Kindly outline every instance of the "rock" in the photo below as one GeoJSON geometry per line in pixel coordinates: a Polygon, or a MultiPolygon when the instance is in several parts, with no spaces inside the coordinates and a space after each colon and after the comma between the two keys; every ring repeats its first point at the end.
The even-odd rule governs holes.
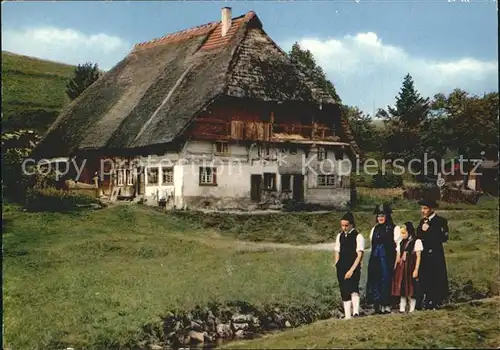
{"type": "Polygon", "coordinates": [[[243,322],[251,321],[253,317],[254,316],[250,315],[236,314],[237,315],[233,315],[231,319],[232,319],[233,322],[238,323],[245,323],[243,322]]]}
{"type": "Polygon", "coordinates": [[[188,336],[190,339],[190,343],[199,344],[203,344],[204,342],[205,337],[203,333],[191,330],[191,331],[188,332],[188,336]]]}
{"type": "Polygon", "coordinates": [[[245,334],[244,330],[241,330],[241,329],[237,331],[236,330],[235,337],[239,338],[243,338],[245,334]]]}
{"type": "Polygon", "coordinates": [[[273,317],[273,321],[278,325],[282,325],[284,324],[284,320],[283,316],[279,315],[281,314],[275,313],[274,313],[273,317]]]}
{"type": "Polygon", "coordinates": [[[258,317],[252,317],[252,323],[257,326],[258,325],[260,325],[260,321],[258,317]]]}
{"type": "Polygon", "coordinates": [[[238,330],[244,330],[248,329],[249,325],[249,324],[245,322],[246,323],[232,323],[233,328],[237,331],[238,330]]]}
{"type": "Polygon", "coordinates": [[[156,344],[152,344],[149,346],[151,350],[161,350],[164,348],[161,346],[156,344]]]}
{"type": "Polygon", "coordinates": [[[209,343],[213,341],[213,337],[206,332],[203,333],[204,338],[204,342],[207,343],[209,343]]]}
{"type": "Polygon", "coordinates": [[[216,328],[217,335],[222,338],[227,338],[231,336],[232,334],[231,328],[229,324],[218,324],[216,328]]]}
{"type": "Polygon", "coordinates": [[[291,323],[287,320],[285,322],[285,327],[288,328],[292,327],[291,323]]]}
{"type": "MultiPolygon", "coordinates": [[[[142,349],[146,347],[147,342],[146,340],[142,340],[142,341],[137,342],[137,344],[136,344],[138,348],[142,349]]],[[[68,350],[67,348],[66,350],[68,350]]]]}
{"type": "Polygon", "coordinates": [[[175,330],[173,331],[179,331],[182,327],[182,323],[179,321],[177,321],[173,329],[175,330]]]}
{"type": "Polygon", "coordinates": [[[203,332],[204,329],[203,328],[201,325],[201,322],[191,321],[189,326],[187,327],[190,331],[191,330],[199,332],[203,332]]]}

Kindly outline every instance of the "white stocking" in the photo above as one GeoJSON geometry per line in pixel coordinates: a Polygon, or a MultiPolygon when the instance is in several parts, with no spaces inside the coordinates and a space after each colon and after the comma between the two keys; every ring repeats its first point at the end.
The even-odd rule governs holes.
{"type": "Polygon", "coordinates": [[[360,298],[358,293],[353,293],[351,294],[351,298],[353,309],[353,315],[359,315],[360,302],[360,298]]]}
{"type": "Polygon", "coordinates": [[[344,309],[345,319],[350,319],[351,317],[351,301],[344,301],[343,303],[344,309]]]}
{"type": "Polygon", "coordinates": [[[403,296],[401,296],[400,301],[400,312],[405,312],[406,308],[407,300],[407,298],[403,296]]]}
{"type": "Polygon", "coordinates": [[[413,312],[415,310],[416,304],[416,300],[415,298],[411,298],[410,301],[410,308],[409,312],[413,312]]]}

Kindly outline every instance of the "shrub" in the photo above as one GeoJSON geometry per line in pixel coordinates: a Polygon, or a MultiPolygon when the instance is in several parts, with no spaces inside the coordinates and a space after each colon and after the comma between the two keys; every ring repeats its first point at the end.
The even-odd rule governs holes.
{"type": "Polygon", "coordinates": [[[29,155],[34,145],[39,141],[40,137],[32,130],[18,130],[18,131],[2,133],[1,141],[2,143],[2,192],[4,196],[15,201],[24,202],[27,188],[32,188],[39,182],[44,180],[39,179],[37,175],[27,175],[23,172],[22,163],[29,155]]]}
{"type": "Polygon", "coordinates": [[[406,183],[405,186],[405,190],[402,196],[406,199],[413,200],[419,200],[425,198],[433,199],[437,201],[441,200],[441,195],[440,188],[434,183],[406,183]]]}
{"type": "Polygon", "coordinates": [[[100,201],[96,198],[84,195],[70,193],[66,191],[58,190],[54,188],[32,188],[27,191],[25,208],[29,211],[43,211],[58,212],[69,211],[85,207],[89,207],[99,205],[100,201]]]}
{"type": "Polygon", "coordinates": [[[373,175],[372,183],[372,187],[377,188],[391,188],[402,187],[403,185],[403,177],[400,175],[396,175],[392,173],[387,173],[383,174],[379,171],[377,174],[373,175]]]}

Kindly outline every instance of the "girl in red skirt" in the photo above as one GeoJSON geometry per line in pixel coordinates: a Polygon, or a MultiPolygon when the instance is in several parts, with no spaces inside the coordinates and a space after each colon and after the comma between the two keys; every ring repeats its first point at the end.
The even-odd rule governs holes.
{"type": "Polygon", "coordinates": [[[418,290],[419,269],[423,247],[422,243],[420,239],[416,239],[414,226],[411,222],[407,222],[400,227],[402,240],[400,243],[400,248],[397,254],[392,284],[392,295],[400,298],[400,312],[404,313],[406,310],[407,298],[410,302],[409,312],[413,312],[415,309],[418,290]]]}

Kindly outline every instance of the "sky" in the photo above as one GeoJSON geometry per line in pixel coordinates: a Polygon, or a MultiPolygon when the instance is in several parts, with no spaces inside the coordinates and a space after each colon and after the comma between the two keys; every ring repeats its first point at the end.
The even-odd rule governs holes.
{"type": "Polygon", "coordinates": [[[182,1],[178,2],[118,1],[84,1],[2,2],[2,50],[72,64],[94,62],[107,71],[125,57],[135,43],[146,41],[177,31],[220,19],[222,6],[231,6],[233,18],[253,9],[262,22],[264,29],[284,51],[289,51],[294,42],[311,51],[333,84],[345,104],[356,106],[371,116],[379,109],[394,104],[404,76],[410,72],[420,93],[428,98],[439,92],[447,93],[458,87],[474,94],[498,91],[498,40],[497,5],[494,0],[428,0],[268,1],[182,1]]]}

